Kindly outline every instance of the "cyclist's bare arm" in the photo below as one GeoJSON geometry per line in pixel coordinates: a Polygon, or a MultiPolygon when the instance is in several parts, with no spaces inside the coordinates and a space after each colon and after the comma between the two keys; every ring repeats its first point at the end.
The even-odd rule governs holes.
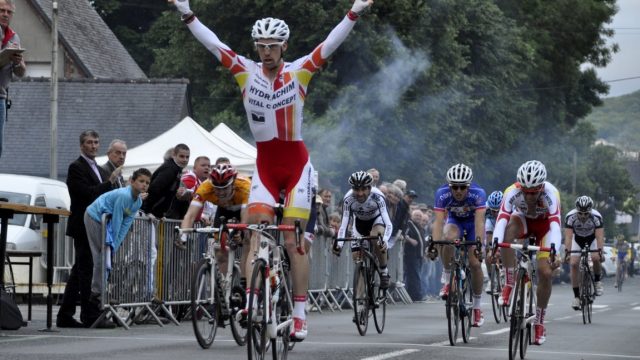
{"type": "Polygon", "coordinates": [[[190,203],[188,210],[183,219],[181,223],[180,227],[184,229],[187,228],[192,228],[196,218],[200,211],[203,205],[201,202],[194,200],[190,203]]]}

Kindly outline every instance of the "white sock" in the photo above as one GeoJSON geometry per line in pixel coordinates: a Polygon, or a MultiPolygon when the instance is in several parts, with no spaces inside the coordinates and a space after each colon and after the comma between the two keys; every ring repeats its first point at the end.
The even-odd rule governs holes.
{"type": "Polygon", "coordinates": [[[293,316],[301,319],[306,319],[305,307],[306,303],[306,296],[294,296],[294,301],[293,316]]]}

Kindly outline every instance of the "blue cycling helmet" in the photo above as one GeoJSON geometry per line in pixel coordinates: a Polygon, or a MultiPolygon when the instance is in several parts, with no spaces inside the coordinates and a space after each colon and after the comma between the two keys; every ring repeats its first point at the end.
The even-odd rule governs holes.
{"type": "Polygon", "coordinates": [[[493,210],[499,210],[503,197],[503,193],[500,191],[493,191],[489,196],[486,203],[487,207],[493,210]]]}

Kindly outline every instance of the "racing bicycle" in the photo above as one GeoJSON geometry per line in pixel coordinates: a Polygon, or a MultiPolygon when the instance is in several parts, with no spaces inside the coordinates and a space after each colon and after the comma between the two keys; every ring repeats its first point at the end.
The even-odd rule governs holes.
{"type": "Polygon", "coordinates": [[[365,337],[367,330],[369,317],[372,313],[377,332],[380,334],[384,331],[386,316],[387,289],[380,289],[381,274],[378,259],[371,251],[371,241],[377,241],[379,245],[383,242],[381,234],[376,236],[367,236],[340,238],[335,240],[335,243],[340,242],[355,242],[354,250],[359,250],[360,256],[356,261],[353,282],[353,299],[354,316],[353,320],[360,335],[365,337]]]}

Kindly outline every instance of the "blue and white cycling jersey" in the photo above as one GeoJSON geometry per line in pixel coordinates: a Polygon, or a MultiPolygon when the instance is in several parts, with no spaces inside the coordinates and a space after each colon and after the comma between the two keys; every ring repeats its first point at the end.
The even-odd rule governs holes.
{"type": "Polygon", "coordinates": [[[454,197],[452,192],[448,184],[442,186],[435,192],[435,198],[434,211],[439,212],[447,211],[447,219],[446,223],[454,223],[458,226],[462,235],[465,231],[467,235],[466,240],[472,240],[476,238],[474,225],[475,215],[475,211],[486,208],[486,192],[473,181],[468,190],[467,196],[461,201],[457,201],[454,197]]]}

